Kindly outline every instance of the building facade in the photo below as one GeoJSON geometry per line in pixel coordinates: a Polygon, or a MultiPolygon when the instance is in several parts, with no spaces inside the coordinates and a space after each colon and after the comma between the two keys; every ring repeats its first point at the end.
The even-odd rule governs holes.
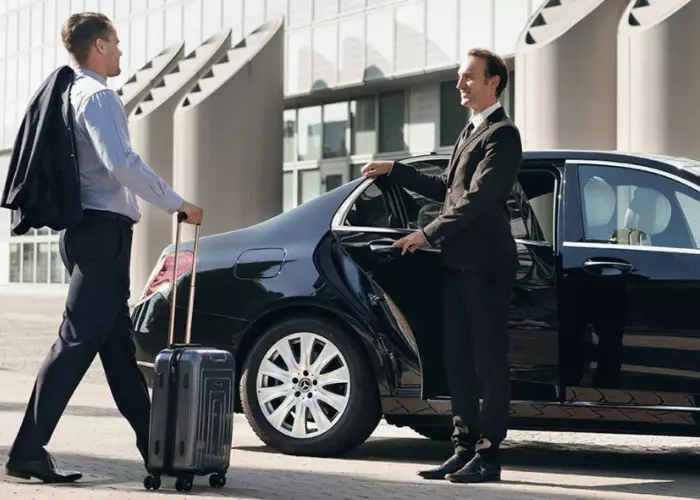
{"type": "MultiPolygon", "coordinates": [[[[117,90],[131,84],[136,73],[169,48],[182,44],[187,55],[208,39],[229,29],[232,47],[270,20],[283,19],[283,111],[273,130],[281,129],[280,210],[287,210],[360,175],[360,169],[370,158],[391,159],[449,149],[468,118],[455,88],[457,68],[469,48],[482,45],[505,56],[512,81],[500,101],[522,130],[525,147],[645,148],[652,143],[655,152],[700,157],[698,141],[663,132],[669,124],[680,128],[695,118],[698,102],[692,76],[698,72],[698,63],[687,57],[667,57],[691,45],[697,37],[698,1],[682,0],[141,0],[0,0],[0,178],[4,181],[11,146],[26,105],[36,87],[56,66],[70,62],[60,42],[60,25],[73,11],[102,11],[115,21],[123,49],[122,74],[109,82],[117,90]],[[650,123],[645,117],[651,106],[660,112],[650,123]],[[689,76],[678,81],[668,77],[671,70],[689,76]],[[682,84],[682,90],[664,91],[666,84],[682,84]],[[669,98],[680,93],[685,96],[676,107],[669,98]],[[650,76],[648,62],[659,65],[650,76]]],[[[64,288],[67,279],[58,254],[58,234],[45,228],[20,236],[12,234],[10,211],[0,209],[0,285],[64,288]]],[[[213,106],[200,107],[197,120],[208,120],[203,111],[213,106]]],[[[212,123],[221,124],[227,120],[212,115],[212,123]]],[[[134,117],[132,133],[141,127],[134,117]]],[[[205,175],[216,175],[210,165],[205,175]]]]}

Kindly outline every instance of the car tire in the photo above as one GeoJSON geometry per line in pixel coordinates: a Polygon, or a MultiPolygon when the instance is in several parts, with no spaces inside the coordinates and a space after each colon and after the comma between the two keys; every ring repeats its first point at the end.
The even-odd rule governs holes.
{"type": "MultiPolygon", "coordinates": [[[[250,350],[243,365],[240,389],[242,406],[247,419],[257,436],[270,447],[284,454],[304,456],[331,457],[340,455],[359,446],[372,434],[382,417],[381,406],[374,372],[357,340],[352,338],[334,323],[325,319],[313,317],[287,319],[267,330],[255,343],[250,350]],[[344,409],[325,432],[311,437],[298,438],[285,433],[291,431],[273,426],[261,407],[258,397],[259,378],[261,365],[279,343],[302,332],[316,335],[316,346],[328,341],[341,354],[335,358],[339,363],[341,357],[347,367],[349,387],[342,399],[347,402],[344,409]]],[[[285,395],[280,407],[287,400],[285,395]]],[[[314,396],[308,396],[312,402],[314,396]]]]}
{"type": "Polygon", "coordinates": [[[409,427],[415,432],[426,438],[436,441],[450,441],[453,432],[453,428],[449,426],[439,425],[410,425],[409,427]]]}

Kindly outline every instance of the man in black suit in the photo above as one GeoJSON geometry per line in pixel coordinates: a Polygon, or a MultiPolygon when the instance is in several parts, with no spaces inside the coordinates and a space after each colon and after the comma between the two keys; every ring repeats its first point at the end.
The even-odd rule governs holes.
{"type": "Polygon", "coordinates": [[[487,50],[473,48],[458,72],[458,88],[463,106],[471,108],[473,115],[455,145],[449,165],[441,176],[428,175],[400,162],[373,161],[363,167],[363,175],[367,177],[386,175],[408,189],[444,203],[442,213],[425,227],[395,242],[404,255],[426,245],[440,247],[444,269],[444,330],[446,372],[451,394],[454,431],[452,440],[456,452],[437,468],[418,472],[425,479],[447,479],[454,482],[479,482],[500,480],[501,472],[499,446],[506,436],[510,402],[510,372],[508,362],[508,335],[507,322],[511,290],[518,264],[516,245],[510,229],[510,218],[507,202],[522,161],[522,145],[518,129],[500,106],[498,99],[508,83],[508,71],[502,58],[487,50]],[[479,381],[483,384],[483,409],[480,414],[477,390],[479,381]]]}

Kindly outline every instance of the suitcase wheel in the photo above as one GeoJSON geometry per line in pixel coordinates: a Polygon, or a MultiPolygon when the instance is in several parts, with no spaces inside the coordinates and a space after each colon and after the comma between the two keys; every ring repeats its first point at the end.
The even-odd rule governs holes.
{"type": "Polygon", "coordinates": [[[226,478],[225,474],[212,474],[209,478],[209,483],[211,487],[218,488],[222,488],[226,483],[226,478]]]}
{"type": "Polygon", "coordinates": [[[179,492],[183,491],[188,492],[192,490],[193,484],[193,478],[190,476],[181,476],[176,479],[175,486],[176,490],[179,492]]]}
{"type": "Polygon", "coordinates": [[[150,490],[158,490],[161,486],[161,480],[159,476],[149,475],[145,477],[143,482],[145,489],[150,490]]]}

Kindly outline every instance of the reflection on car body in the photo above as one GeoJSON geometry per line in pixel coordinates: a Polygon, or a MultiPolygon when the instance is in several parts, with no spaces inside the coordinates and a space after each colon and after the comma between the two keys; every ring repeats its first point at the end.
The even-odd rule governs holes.
{"type": "MultiPolygon", "coordinates": [[[[389,424],[410,427],[431,438],[444,439],[450,435],[449,392],[443,372],[440,249],[426,247],[403,256],[391,243],[438,217],[442,206],[383,178],[354,180],[259,225],[201,238],[193,335],[197,342],[231,350],[239,367],[240,400],[236,402],[262,440],[279,451],[295,454],[336,455],[363,443],[383,416],[389,424]]],[[[509,314],[512,385],[511,428],[700,435],[698,398],[700,391],[700,330],[694,309],[700,286],[700,163],[666,156],[590,151],[528,151],[508,205],[520,263],[509,314]]],[[[152,378],[152,359],[166,344],[170,286],[167,272],[153,273],[160,282],[150,285],[133,313],[138,357],[145,373],[152,378]]],[[[430,155],[405,160],[419,167],[439,173],[449,161],[446,155],[430,155]]],[[[177,284],[187,290],[190,272],[185,268],[177,284]]],[[[180,293],[180,314],[185,309],[187,293],[180,293]]]]}

